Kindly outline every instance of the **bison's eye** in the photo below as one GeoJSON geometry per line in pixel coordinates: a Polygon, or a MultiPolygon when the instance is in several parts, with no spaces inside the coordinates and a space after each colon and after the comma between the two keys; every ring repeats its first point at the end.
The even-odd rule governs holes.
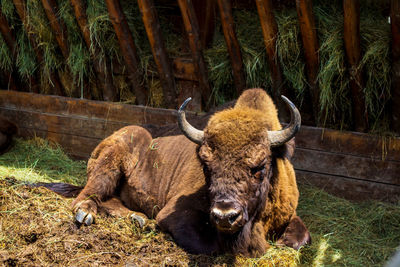
{"type": "Polygon", "coordinates": [[[265,166],[258,166],[260,167],[253,168],[251,169],[251,173],[255,179],[262,181],[264,178],[266,171],[266,170],[265,166]]]}

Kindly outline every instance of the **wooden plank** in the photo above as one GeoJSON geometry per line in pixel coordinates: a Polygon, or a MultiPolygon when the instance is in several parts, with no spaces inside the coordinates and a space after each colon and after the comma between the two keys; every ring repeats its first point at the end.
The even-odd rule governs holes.
{"type": "Polygon", "coordinates": [[[364,82],[362,78],[362,72],[360,66],[361,55],[360,40],[360,13],[359,0],[343,0],[344,18],[344,42],[347,60],[349,67],[350,82],[352,105],[352,113],[355,130],[359,132],[366,132],[368,125],[368,117],[365,102],[365,97],[363,90],[364,82]]]}
{"type": "Polygon", "coordinates": [[[391,0],[391,8],[390,15],[391,21],[392,43],[392,86],[391,90],[392,100],[391,106],[392,110],[392,124],[393,130],[400,134],[400,0],[391,0]]]}
{"type": "Polygon", "coordinates": [[[304,184],[318,187],[334,195],[355,201],[360,201],[375,200],[386,201],[396,203],[400,200],[400,186],[389,185],[378,183],[369,182],[337,176],[326,175],[304,171],[296,170],[296,177],[299,184],[304,184]]]}
{"type": "MultiPolygon", "coordinates": [[[[297,148],[293,161],[296,168],[300,170],[305,170],[330,175],[337,175],[350,178],[390,184],[400,185],[400,177],[397,175],[400,171],[400,162],[386,161],[328,152],[297,148]]],[[[119,129],[130,124],[125,122],[113,121],[97,118],[89,118],[84,116],[51,114],[34,111],[19,110],[0,107],[0,113],[4,116],[12,121],[18,122],[18,126],[20,127],[55,133],[70,135],[89,138],[103,139],[119,129]]],[[[138,120],[135,124],[142,124],[138,120]]]]}
{"type": "Polygon", "coordinates": [[[163,99],[164,107],[171,108],[177,108],[176,97],[177,97],[176,90],[176,86],[171,64],[171,60],[170,60],[165,47],[164,42],[161,31],[160,23],[158,17],[154,4],[152,0],[138,0],[139,7],[142,15],[142,18],[151,47],[153,56],[157,67],[161,84],[163,91],[163,99]]]}
{"type": "MultiPolygon", "coordinates": [[[[46,113],[53,113],[63,115],[73,114],[77,116],[84,116],[88,118],[98,118],[129,123],[133,124],[138,123],[142,124],[151,123],[158,125],[163,125],[176,122],[176,110],[171,110],[120,104],[89,100],[68,98],[55,96],[48,96],[37,94],[0,90],[0,106],[11,109],[29,110],[46,113]]],[[[334,130],[312,127],[302,126],[296,137],[296,147],[332,152],[376,159],[380,159],[396,161],[400,161],[400,138],[387,138],[352,132],[345,132],[334,130]]],[[[195,119],[196,113],[188,112],[188,119],[195,119]]]]}
{"type": "Polygon", "coordinates": [[[338,154],[325,151],[320,151],[298,148],[296,148],[293,160],[294,167],[299,170],[303,170],[322,174],[346,177],[360,180],[383,183],[387,184],[400,186],[400,162],[378,160],[348,155],[338,154]]]}
{"type": "Polygon", "coordinates": [[[276,21],[273,12],[273,6],[271,0],[256,0],[257,8],[261,24],[263,35],[265,45],[267,54],[268,62],[271,72],[273,99],[276,104],[279,111],[279,116],[281,121],[287,121],[290,117],[289,113],[287,109],[281,100],[281,95],[285,95],[289,97],[287,89],[284,86],[282,72],[278,59],[276,51],[276,40],[278,32],[277,22],[276,21]]]}
{"type": "Polygon", "coordinates": [[[239,44],[236,35],[234,27],[234,22],[232,14],[231,0],[217,0],[224,36],[230,58],[231,63],[232,67],[234,81],[237,95],[239,96],[246,87],[246,82],[243,67],[242,57],[239,44]]]}
{"type": "Polygon", "coordinates": [[[0,113],[5,117],[11,121],[18,122],[18,127],[33,129],[46,132],[46,131],[51,132],[90,138],[103,139],[110,135],[115,131],[126,126],[130,125],[129,123],[109,121],[103,119],[87,118],[80,116],[68,115],[68,116],[31,111],[27,111],[11,109],[7,109],[0,107],[0,113]]]}
{"type": "Polygon", "coordinates": [[[296,0],[296,4],[298,17],[300,28],[306,64],[306,70],[309,88],[311,99],[312,109],[313,115],[316,125],[320,125],[320,120],[319,120],[321,112],[320,100],[320,93],[317,78],[320,64],[319,59],[319,46],[317,36],[314,16],[312,6],[312,0],[296,0]]]}
{"type": "Polygon", "coordinates": [[[202,51],[202,46],[200,40],[199,31],[199,27],[192,3],[190,0],[178,0],[178,2],[181,12],[184,25],[188,38],[192,57],[196,72],[198,77],[199,85],[201,92],[203,105],[207,111],[212,103],[211,99],[211,89],[209,84],[207,70],[202,51]]]}
{"type": "MultiPolygon", "coordinates": [[[[147,124],[164,125],[172,123],[176,123],[176,110],[161,109],[148,107],[129,105],[117,103],[111,103],[99,101],[61,97],[57,96],[49,96],[37,94],[20,92],[13,92],[0,90],[0,106],[8,109],[23,110],[28,110],[52,114],[81,116],[89,118],[98,118],[110,121],[122,122],[132,124],[147,124]]],[[[191,112],[187,112],[188,119],[195,117],[195,113],[191,112]]]]}
{"type": "MultiPolygon", "coordinates": [[[[138,123],[142,124],[151,123],[158,125],[163,125],[176,122],[176,110],[160,109],[115,103],[111,103],[89,100],[68,98],[55,96],[47,96],[38,94],[0,90],[0,106],[11,109],[31,110],[39,112],[60,114],[65,115],[73,114],[77,116],[84,116],[90,118],[98,118],[129,123],[133,124],[138,123]]],[[[331,152],[385,160],[400,161],[400,138],[387,138],[360,133],[340,131],[306,126],[302,126],[299,133],[296,136],[296,147],[318,150],[331,151],[331,152]]],[[[196,113],[188,112],[188,119],[195,119],[196,113]]]]}
{"type": "Polygon", "coordinates": [[[312,127],[302,126],[299,132],[296,136],[296,147],[324,151],[329,151],[333,153],[337,153],[383,160],[400,161],[400,138],[391,138],[375,136],[354,132],[348,132],[312,127]]]}
{"type": "Polygon", "coordinates": [[[125,16],[124,14],[119,0],[106,0],[108,10],[110,19],[113,25],[115,32],[117,36],[121,51],[123,57],[128,71],[128,76],[131,82],[138,104],[142,105],[146,105],[148,101],[148,93],[146,89],[143,85],[143,81],[142,72],[139,66],[140,61],[134,41],[125,16]]]}

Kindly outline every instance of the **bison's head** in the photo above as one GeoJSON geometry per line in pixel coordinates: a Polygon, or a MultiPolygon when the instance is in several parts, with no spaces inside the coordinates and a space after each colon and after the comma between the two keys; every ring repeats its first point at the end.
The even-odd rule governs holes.
{"type": "Polygon", "coordinates": [[[276,109],[269,96],[263,91],[259,89],[252,89],[244,92],[237,102],[234,108],[222,111],[213,115],[204,131],[197,130],[186,121],[184,111],[189,99],[184,102],[179,110],[179,126],[187,138],[200,145],[198,155],[203,163],[209,189],[211,202],[210,215],[211,219],[220,232],[232,234],[241,229],[246,223],[251,222],[261,209],[266,205],[269,180],[272,175],[273,164],[273,149],[283,145],[294,137],[300,126],[301,121],[299,111],[286,97],[282,96],[283,100],[287,103],[291,111],[291,121],[288,127],[282,130],[277,115],[276,109]]]}

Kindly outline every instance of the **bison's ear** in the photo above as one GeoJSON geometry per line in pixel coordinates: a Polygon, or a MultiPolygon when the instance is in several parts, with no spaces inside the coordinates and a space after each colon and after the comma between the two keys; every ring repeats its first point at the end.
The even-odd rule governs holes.
{"type": "Polygon", "coordinates": [[[208,162],[212,161],[213,159],[213,151],[211,147],[207,144],[203,144],[199,149],[199,153],[198,151],[199,156],[203,161],[208,162]]]}

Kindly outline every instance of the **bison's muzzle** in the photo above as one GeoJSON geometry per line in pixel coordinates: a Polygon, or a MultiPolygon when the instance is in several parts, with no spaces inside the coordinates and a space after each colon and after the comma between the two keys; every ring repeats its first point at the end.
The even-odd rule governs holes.
{"type": "Polygon", "coordinates": [[[232,234],[240,230],[244,223],[243,213],[242,209],[238,208],[233,202],[222,201],[220,202],[216,202],[211,209],[210,216],[211,216],[211,220],[219,231],[225,233],[232,234]]]}

